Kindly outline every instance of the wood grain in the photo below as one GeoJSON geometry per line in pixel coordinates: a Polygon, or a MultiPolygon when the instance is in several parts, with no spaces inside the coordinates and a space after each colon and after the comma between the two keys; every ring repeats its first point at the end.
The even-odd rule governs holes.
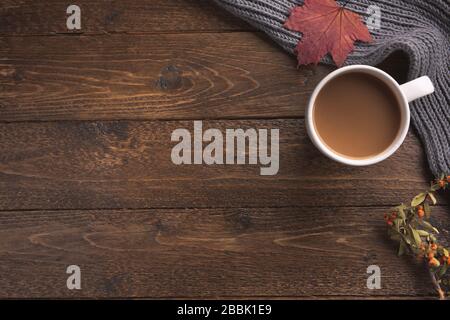
{"type": "MultiPolygon", "coordinates": [[[[0,121],[156,119],[206,119],[283,118],[302,117],[311,92],[317,84],[333,68],[324,66],[295,68],[295,59],[263,38],[251,33],[236,33],[232,34],[205,34],[126,36],[122,35],[92,37],[28,37],[0,38],[0,121]]],[[[407,64],[403,55],[397,53],[380,66],[402,82],[406,80],[407,64]]]]}
{"type": "MultiPolygon", "coordinates": [[[[31,297],[225,297],[231,296],[319,298],[334,297],[388,297],[432,296],[433,292],[426,270],[409,257],[398,258],[393,243],[388,239],[382,215],[388,208],[323,208],[191,209],[144,210],[68,211],[0,212],[0,274],[8,276],[0,276],[0,296],[4,298],[31,297]],[[82,274],[82,290],[69,291],[66,287],[66,267],[72,264],[80,266],[82,274]],[[367,267],[373,264],[379,265],[382,273],[382,290],[367,290],[367,267]]],[[[443,220],[449,213],[437,207],[434,215],[443,220]]],[[[447,222],[442,232],[448,232],[450,226],[447,222]]]]}
{"type": "Polygon", "coordinates": [[[0,121],[57,120],[161,119],[191,119],[285,117],[298,117],[303,115],[305,106],[314,87],[331,69],[325,66],[296,69],[296,60],[271,43],[251,33],[234,33],[230,34],[191,34],[131,36],[127,35],[74,37],[15,37],[0,38],[0,121]]]}
{"type": "MultiPolygon", "coordinates": [[[[318,153],[304,133],[304,108],[314,87],[332,68],[323,66],[295,68],[295,60],[247,25],[204,0],[182,0],[76,1],[82,10],[82,31],[69,33],[65,26],[67,1],[3,0],[0,4],[0,223],[0,298],[82,297],[197,298],[267,298],[411,298],[435,296],[427,274],[421,265],[410,259],[397,257],[391,242],[387,239],[382,217],[388,206],[406,201],[426,187],[431,179],[420,143],[414,134],[410,133],[401,149],[389,160],[371,167],[349,168],[330,161],[318,153]],[[203,128],[280,128],[280,171],[276,177],[259,176],[259,166],[208,166],[204,165],[176,166],[170,160],[172,130],[192,127],[192,119],[205,119],[203,128]],[[82,291],[69,291],[66,287],[66,266],[78,264],[82,271],[82,291]],[[382,290],[366,289],[366,267],[371,264],[380,265],[382,272],[382,290]]],[[[401,82],[406,81],[407,65],[404,55],[395,54],[380,66],[401,82]]],[[[434,216],[444,241],[449,239],[448,207],[436,207],[434,216]]],[[[448,205],[448,198],[439,201],[448,205]]]]}
{"type": "Polygon", "coordinates": [[[251,30],[249,26],[226,12],[217,8],[211,0],[138,0],[116,1],[88,0],[78,0],[73,3],[79,6],[81,10],[81,31],[69,31],[66,26],[67,15],[66,10],[71,3],[63,0],[41,1],[27,0],[1,0],[0,5],[0,35],[35,35],[53,35],[71,33],[77,34],[134,33],[203,32],[217,32],[251,30]]]}
{"type": "Polygon", "coordinates": [[[130,208],[190,207],[236,207],[354,205],[391,205],[407,200],[426,187],[430,179],[421,147],[416,137],[410,134],[401,148],[393,157],[377,165],[366,167],[348,167],[327,159],[312,146],[304,128],[304,120],[257,120],[229,121],[204,121],[203,129],[214,128],[221,130],[241,128],[278,128],[280,132],[280,169],[277,176],[260,176],[260,165],[174,165],[171,161],[171,150],[178,142],[171,142],[171,133],[178,128],[186,128],[193,132],[193,121],[167,121],[141,122],[137,121],[95,122],[8,123],[0,126],[0,149],[9,151],[0,154],[0,210],[130,208]]]}

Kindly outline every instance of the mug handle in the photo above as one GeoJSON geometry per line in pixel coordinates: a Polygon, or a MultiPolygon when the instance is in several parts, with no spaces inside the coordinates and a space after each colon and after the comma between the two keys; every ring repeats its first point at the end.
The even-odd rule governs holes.
{"type": "Polygon", "coordinates": [[[400,85],[400,89],[405,96],[408,102],[411,102],[417,99],[427,95],[431,94],[435,91],[433,84],[428,76],[423,76],[416,79],[406,83],[402,85],[400,85]]]}

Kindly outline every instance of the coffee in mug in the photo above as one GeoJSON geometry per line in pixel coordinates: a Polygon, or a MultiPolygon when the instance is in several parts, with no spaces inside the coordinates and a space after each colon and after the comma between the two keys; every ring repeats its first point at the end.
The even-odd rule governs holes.
{"type": "Polygon", "coordinates": [[[401,111],[398,100],[393,92],[384,82],[369,74],[355,71],[339,75],[328,82],[319,93],[314,104],[313,119],[318,134],[323,143],[336,153],[346,157],[358,159],[372,157],[385,151],[392,144],[399,133],[401,121],[401,111]]]}
{"type": "Polygon", "coordinates": [[[426,75],[404,84],[400,85],[387,73],[374,67],[363,65],[354,65],[341,68],[327,75],[318,85],[313,92],[306,111],[306,126],[308,134],[316,147],[324,154],[334,160],[348,165],[359,166],[375,164],[391,156],[402,144],[408,132],[410,123],[410,115],[409,102],[434,92],[434,87],[431,81],[426,75]]]}

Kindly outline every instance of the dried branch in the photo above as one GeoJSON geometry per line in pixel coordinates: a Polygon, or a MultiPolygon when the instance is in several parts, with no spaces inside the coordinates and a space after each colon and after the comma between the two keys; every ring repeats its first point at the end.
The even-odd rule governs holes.
{"type": "Polygon", "coordinates": [[[425,260],[428,268],[433,285],[438,294],[440,299],[445,299],[445,293],[442,289],[440,284],[443,277],[450,268],[450,258],[449,249],[439,245],[436,238],[439,232],[429,221],[431,213],[431,207],[437,203],[435,192],[439,190],[445,190],[449,189],[450,183],[450,176],[443,174],[441,177],[432,183],[429,190],[421,193],[414,197],[410,205],[402,204],[393,209],[393,212],[385,215],[385,220],[388,226],[388,235],[399,244],[398,255],[409,254],[425,260]]]}

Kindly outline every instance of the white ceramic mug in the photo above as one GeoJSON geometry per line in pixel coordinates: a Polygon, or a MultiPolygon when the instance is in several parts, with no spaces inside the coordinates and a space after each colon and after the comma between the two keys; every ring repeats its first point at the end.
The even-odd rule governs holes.
{"type": "Polygon", "coordinates": [[[338,69],[326,76],[317,86],[313,92],[306,111],[306,125],[308,134],[316,147],[324,154],[328,157],[341,163],[354,166],[362,166],[374,164],[384,160],[393,154],[402,144],[408,132],[410,123],[410,112],[408,103],[414,100],[434,92],[434,87],[429,77],[423,76],[402,85],[400,85],[387,73],[377,68],[364,65],[353,65],[338,69]],[[315,100],[322,89],[330,80],[344,73],[349,72],[367,73],[381,80],[389,87],[396,97],[401,111],[401,121],[399,133],[391,145],[383,152],[372,157],[360,159],[348,158],[338,154],[332,150],[322,142],[316,130],[313,117],[315,100]]]}

